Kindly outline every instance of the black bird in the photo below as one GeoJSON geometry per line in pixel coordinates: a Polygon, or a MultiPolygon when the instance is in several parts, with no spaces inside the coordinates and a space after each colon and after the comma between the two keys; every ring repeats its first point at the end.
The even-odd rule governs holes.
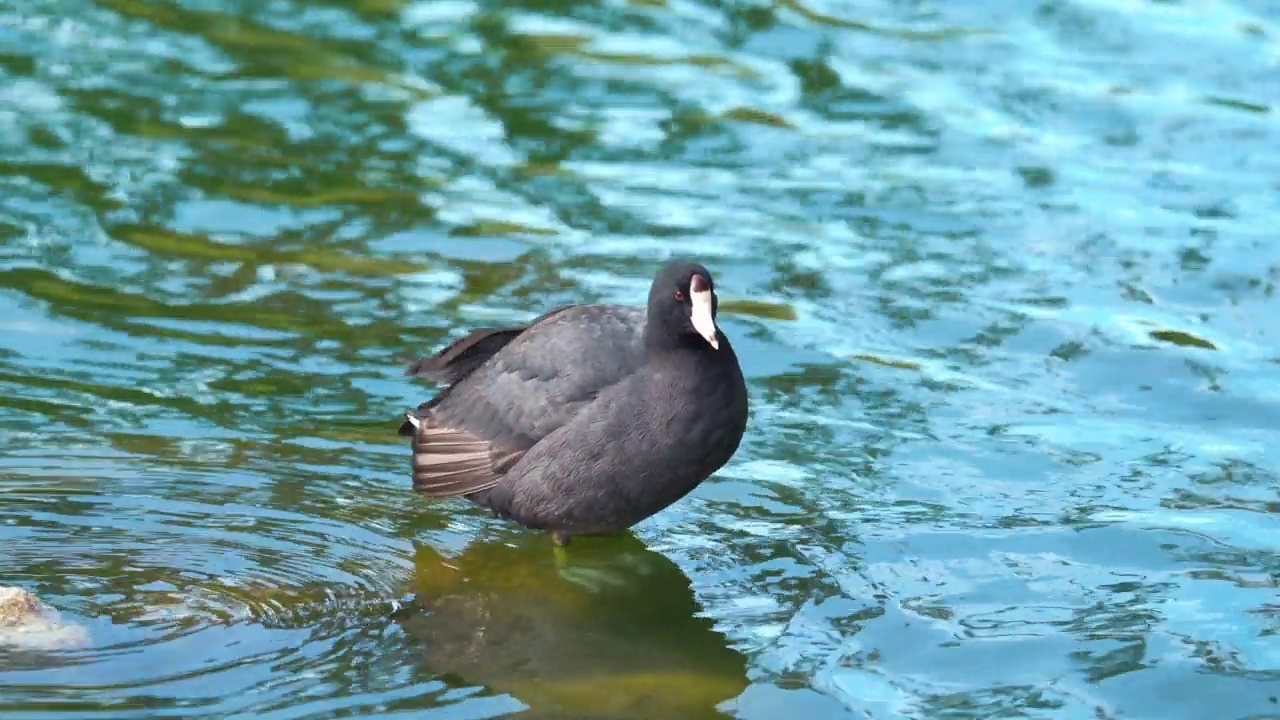
{"type": "Polygon", "coordinates": [[[432,497],[461,496],[525,527],[551,531],[556,544],[564,545],[572,535],[617,533],[655,514],[685,496],[730,459],[740,444],[748,418],[748,394],[736,353],[715,320],[718,304],[711,275],[701,264],[673,260],[656,273],[645,309],[618,305],[568,305],[553,310],[520,327],[477,329],[409,367],[405,375],[420,375],[448,385],[427,402],[407,412],[398,434],[412,438],[413,489],[432,497]]]}

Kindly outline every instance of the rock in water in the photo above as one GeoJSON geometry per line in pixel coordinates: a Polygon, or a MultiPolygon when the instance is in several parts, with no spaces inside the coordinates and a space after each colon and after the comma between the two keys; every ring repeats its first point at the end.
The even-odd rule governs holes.
{"type": "Polygon", "coordinates": [[[22,588],[0,586],[0,649],[42,650],[72,647],[84,644],[88,639],[88,633],[82,626],[63,622],[57,612],[43,604],[30,592],[22,588]]]}

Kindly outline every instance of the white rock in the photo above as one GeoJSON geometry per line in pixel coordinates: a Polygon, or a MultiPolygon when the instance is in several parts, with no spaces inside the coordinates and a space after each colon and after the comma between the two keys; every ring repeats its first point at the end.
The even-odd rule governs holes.
{"type": "Polygon", "coordinates": [[[63,622],[57,612],[43,604],[31,593],[21,588],[0,586],[0,647],[34,650],[56,649],[79,646],[87,642],[88,634],[84,627],[63,622]]]}

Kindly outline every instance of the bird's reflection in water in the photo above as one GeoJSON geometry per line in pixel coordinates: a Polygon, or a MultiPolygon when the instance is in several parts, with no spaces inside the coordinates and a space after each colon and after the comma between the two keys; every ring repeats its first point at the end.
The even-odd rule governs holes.
{"type": "Polygon", "coordinates": [[[730,647],[708,618],[700,617],[689,578],[669,558],[648,549],[630,533],[602,538],[578,538],[558,558],[545,534],[524,532],[507,535],[507,541],[476,542],[456,557],[445,557],[425,544],[416,548],[416,595],[399,620],[415,656],[420,654],[423,672],[456,687],[483,686],[492,692],[510,694],[529,708],[517,717],[586,720],[708,719],[728,717],[722,709],[747,687],[745,656],[730,647]]]}

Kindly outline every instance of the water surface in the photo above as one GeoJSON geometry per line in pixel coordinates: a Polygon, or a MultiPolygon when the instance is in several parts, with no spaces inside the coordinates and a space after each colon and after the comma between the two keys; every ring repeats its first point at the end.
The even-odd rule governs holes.
{"type": "Polygon", "coordinates": [[[498,718],[1251,718],[1280,717],[1280,349],[1275,334],[1280,276],[1280,4],[1261,0],[1210,3],[1091,0],[995,3],[639,0],[486,2],[462,0],[37,0],[0,4],[0,583],[30,588],[90,634],[84,647],[0,650],[0,713],[6,718],[498,718]],[[545,537],[509,528],[461,502],[432,503],[411,493],[398,413],[432,389],[400,375],[403,363],[473,326],[522,321],[565,301],[640,302],[656,265],[679,253],[711,266],[722,294],[722,324],[742,356],[754,405],[748,436],[734,461],[692,496],[623,536],[576,543],[558,564],[545,537]]]}

